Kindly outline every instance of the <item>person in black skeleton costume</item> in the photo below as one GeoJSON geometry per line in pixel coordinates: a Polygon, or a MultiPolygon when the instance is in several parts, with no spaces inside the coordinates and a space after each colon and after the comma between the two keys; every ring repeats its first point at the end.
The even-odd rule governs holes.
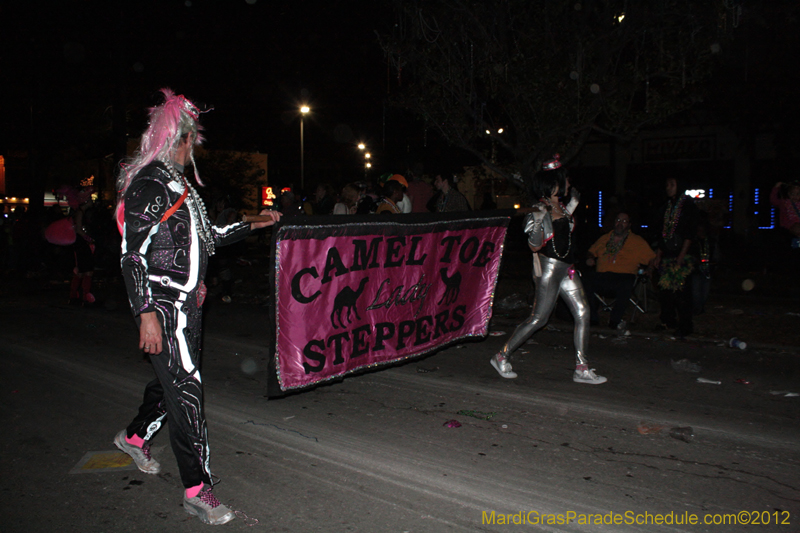
{"type": "MultiPolygon", "coordinates": [[[[270,216],[267,222],[250,223],[238,222],[220,228],[210,223],[203,202],[183,173],[186,164],[193,161],[193,146],[201,142],[198,107],[181,95],[162,89],[166,102],[151,109],[149,126],[132,161],[123,165],[118,180],[117,222],[122,234],[121,267],[132,311],[140,330],[139,348],[149,355],[157,377],[147,385],[139,412],[130,424],[115,437],[115,445],[133,458],[141,471],[151,474],[160,472],[160,464],[150,456],[149,443],[164,421],[169,420],[170,441],[185,489],[183,506],[187,512],[210,524],[222,524],[234,519],[234,513],[214,497],[209,462],[209,449],[203,401],[203,386],[198,368],[201,338],[202,306],[206,293],[204,282],[209,256],[214,254],[215,248],[239,241],[256,229],[273,224],[280,219],[280,213],[264,210],[260,214],[270,216]]],[[[195,166],[195,180],[202,186],[195,166]]]]}

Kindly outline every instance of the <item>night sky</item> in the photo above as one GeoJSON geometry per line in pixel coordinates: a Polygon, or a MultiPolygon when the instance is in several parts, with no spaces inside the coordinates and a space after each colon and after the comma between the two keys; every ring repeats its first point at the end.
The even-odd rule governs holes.
{"type": "MultiPolygon", "coordinates": [[[[0,3],[0,154],[6,157],[7,183],[19,169],[11,168],[15,155],[32,154],[36,173],[52,175],[71,158],[100,158],[120,152],[120,138],[138,138],[145,126],[145,108],[160,103],[158,89],[166,86],[196,101],[212,104],[215,110],[203,116],[208,148],[268,152],[270,160],[269,180],[279,186],[298,177],[300,154],[299,104],[308,102],[313,112],[305,121],[306,183],[327,180],[337,185],[363,177],[363,160],[354,145],[364,139],[377,159],[374,174],[402,172],[419,160],[431,168],[449,158],[468,165],[475,161],[446,148],[434,131],[424,137],[421,123],[402,111],[388,107],[388,91],[398,89],[375,34],[390,30],[396,19],[388,1],[314,0],[22,0],[0,3]]],[[[738,132],[776,131],[779,152],[796,154],[798,110],[798,3],[794,0],[745,1],[744,15],[703,103],[707,122],[729,124],[738,132]]]]}
{"type": "MultiPolygon", "coordinates": [[[[144,128],[144,108],[159,103],[157,89],[167,86],[197,101],[213,105],[214,110],[203,116],[208,148],[266,152],[270,155],[270,179],[288,179],[299,171],[300,137],[298,106],[306,102],[313,110],[305,122],[306,178],[323,179],[329,174],[354,179],[363,174],[363,160],[354,145],[364,139],[385,167],[402,163],[396,156],[381,150],[384,140],[384,116],[389,120],[387,143],[402,154],[401,129],[416,126],[398,111],[384,112],[387,96],[387,65],[375,33],[393,24],[392,11],[379,2],[286,0],[271,0],[51,1],[28,0],[0,7],[4,27],[0,63],[4,75],[1,150],[58,150],[72,143],[91,144],[94,130],[112,127],[116,107],[125,109],[127,135],[136,138],[144,128]]],[[[97,152],[113,152],[113,146],[100,146],[97,152]]]]}

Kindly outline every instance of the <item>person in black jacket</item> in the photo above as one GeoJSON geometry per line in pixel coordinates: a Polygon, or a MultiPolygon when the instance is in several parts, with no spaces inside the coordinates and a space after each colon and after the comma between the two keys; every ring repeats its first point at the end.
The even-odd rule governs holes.
{"type": "MultiPolygon", "coordinates": [[[[158,474],[161,465],[150,455],[149,443],[165,420],[169,420],[170,441],[185,489],[183,505],[187,512],[210,524],[222,524],[234,519],[234,513],[214,497],[209,462],[209,450],[199,364],[202,329],[202,306],[206,293],[204,280],[209,260],[216,248],[242,240],[255,229],[269,225],[280,219],[280,213],[264,210],[260,214],[270,216],[267,222],[250,223],[240,222],[217,227],[210,222],[203,202],[184,173],[185,166],[193,159],[193,146],[201,141],[198,107],[184,97],[163,88],[165,103],[151,109],[149,125],[135,158],[123,167],[118,179],[117,221],[122,234],[121,267],[132,311],[140,330],[139,346],[150,358],[157,378],[147,385],[138,414],[128,426],[116,435],[114,444],[132,457],[140,470],[149,474],[158,474]]],[[[197,171],[195,166],[195,180],[201,185],[197,171]]]]}
{"type": "Polygon", "coordinates": [[[690,249],[697,230],[698,216],[698,209],[690,197],[679,192],[678,180],[669,177],[666,181],[667,202],[660,211],[661,230],[656,258],[653,266],[658,269],[659,277],[658,285],[659,289],[661,329],[676,329],[675,334],[682,338],[693,333],[691,274],[696,266],[696,258],[690,254],[690,249]]]}

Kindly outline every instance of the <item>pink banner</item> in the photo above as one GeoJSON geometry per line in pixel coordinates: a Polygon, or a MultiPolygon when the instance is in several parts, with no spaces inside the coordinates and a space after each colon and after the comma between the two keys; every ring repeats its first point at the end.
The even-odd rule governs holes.
{"type": "Polygon", "coordinates": [[[481,217],[477,215],[473,218],[410,224],[390,223],[371,217],[375,222],[330,224],[315,226],[283,226],[278,229],[275,242],[276,330],[276,360],[281,390],[300,388],[358,370],[425,354],[441,346],[466,337],[485,336],[491,316],[493,298],[509,217],[481,217]]]}

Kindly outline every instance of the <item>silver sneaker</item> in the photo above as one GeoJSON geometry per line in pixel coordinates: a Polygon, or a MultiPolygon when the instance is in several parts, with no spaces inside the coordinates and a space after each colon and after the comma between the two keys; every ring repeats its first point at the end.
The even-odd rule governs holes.
{"type": "Polygon", "coordinates": [[[490,363],[500,375],[502,378],[512,379],[517,377],[517,373],[513,372],[511,364],[508,362],[508,358],[498,353],[490,359],[490,363]]]}
{"type": "Polygon", "coordinates": [[[211,486],[203,490],[196,496],[192,498],[187,498],[184,492],[184,499],[183,506],[187,513],[191,515],[196,516],[204,523],[212,525],[221,525],[229,522],[235,518],[234,512],[226,506],[220,503],[213,493],[211,486]]]}
{"type": "Polygon", "coordinates": [[[595,374],[593,369],[582,370],[582,371],[576,369],[573,376],[573,381],[577,383],[596,384],[601,384],[606,382],[607,378],[595,374]]]}
{"type": "Polygon", "coordinates": [[[161,468],[159,463],[151,457],[149,444],[146,442],[142,448],[129,444],[126,440],[126,430],[122,429],[116,436],[113,443],[123,452],[131,456],[138,468],[143,472],[149,474],[158,474],[161,468]]]}

